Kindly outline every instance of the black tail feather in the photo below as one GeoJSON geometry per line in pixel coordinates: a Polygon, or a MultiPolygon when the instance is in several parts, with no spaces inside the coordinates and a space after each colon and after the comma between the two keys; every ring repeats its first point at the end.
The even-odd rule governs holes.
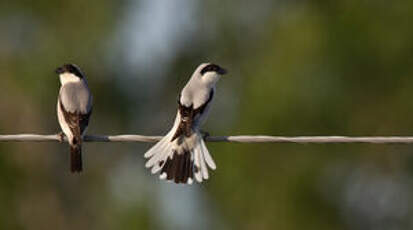
{"type": "Polygon", "coordinates": [[[166,179],[168,180],[172,180],[176,183],[188,183],[188,181],[189,177],[192,181],[193,179],[193,168],[194,164],[192,159],[191,161],[191,155],[189,151],[187,151],[182,154],[178,154],[175,152],[172,157],[167,159],[161,171],[161,174],[166,173],[167,174],[166,179]]]}
{"type": "Polygon", "coordinates": [[[71,171],[72,173],[81,172],[83,168],[82,167],[82,159],[81,144],[79,143],[71,145],[70,146],[70,161],[71,171]]]}

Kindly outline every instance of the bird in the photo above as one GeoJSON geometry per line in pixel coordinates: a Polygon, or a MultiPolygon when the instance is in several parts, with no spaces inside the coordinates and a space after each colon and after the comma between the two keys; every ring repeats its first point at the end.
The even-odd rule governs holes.
{"type": "MultiPolygon", "coordinates": [[[[70,146],[70,169],[72,173],[79,173],[83,171],[82,158],[82,143],[83,137],[87,129],[92,111],[93,98],[88,86],[88,84],[84,74],[76,64],[65,64],[55,70],[59,77],[61,85],[59,92],[57,104],[57,117],[62,131],[67,138],[70,146]]],[[[63,141],[63,135],[61,132],[61,141],[63,141]]]]}
{"type": "Polygon", "coordinates": [[[214,97],[216,84],[222,75],[228,73],[225,69],[216,64],[210,63],[202,63],[196,69],[187,83],[182,90],[178,97],[178,109],[174,124],[168,133],[157,143],[144,154],[144,157],[148,159],[145,165],[146,168],[151,168],[151,174],[161,173],[158,178],[179,184],[192,184],[195,180],[199,183],[209,178],[208,167],[215,171],[216,165],[207,148],[204,141],[204,133],[200,128],[206,119],[212,102],[214,97]]]}

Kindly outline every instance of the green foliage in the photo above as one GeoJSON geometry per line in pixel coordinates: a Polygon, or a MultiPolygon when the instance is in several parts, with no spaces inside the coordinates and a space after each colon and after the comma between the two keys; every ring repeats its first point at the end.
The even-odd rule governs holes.
{"type": "MultiPolygon", "coordinates": [[[[261,1],[209,1],[195,4],[195,12],[176,32],[183,42],[174,45],[172,60],[151,63],[147,71],[132,68],[128,58],[118,54],[133,47],[123,47],[125,38],[139,28],[126,28],[130,33],[121,33],[134,2],[128,1],[21,1],[0,4],[0,76],[0,127],[1,133],[19,133],[26,132],[47,133],[58,132],[55,107],[59,82],[52,70],[66,61],[76,63],[86,72],[96,102],[89,133],[112,134],[130,133],[147,134],[165,134],[175,112],[175,98],[197,64],[204,61],[217,62],[230,70],[230,76],[222,78],[218,86],[218,97],[206,128],[212,135],[241,134],[296,135],[411,135],[413,128],[412,110],[413,74],[412,64],[413,56],[413,1],[261,1]]],[[[407,146],[248,144],[210,143],[209,148],[219,166],[207,183],[191,188],[195,193],[208,196],[208,205],[201,205],[202,211],[213,209],[209,218],[195,212],[189,214],[205,221],[205,226],[240,229],[346,229],[363,228],[349,221],[341,202],[348,182],[346,178],[356,169],[371,166],[384,175],[396,176],[402,174],[412,177],[411,147],[407,146]],[[344,175],[329,172],[345,165],[344,175]],[[330,177],[343,175],[343,181],[329,181],[330,177]]],[[[153,207],[158,198],[155,191],[163,188],[154,176],[143,170],[142,155],[149,145],[119,145],[91,144],[86,147],[86,172],[80,176],[68,175],[66,145],[24,143],[10,144],[1,143],[0,148],[0,229],[103,229],[146,229],[169,225],[156,214],[161,211],[153,207]],[[144,202],[122,207],[114,196],[110,181],[127,157],[136,160],[132,171],[143,178],[125,177],[127,184],[137,184],[144,202]]],[[[409,212],[396,227],[408,229],[409,212]]],[[[189,6],[170,15],[172,21],[189,6]]],[[[158,15],[153,15],[154,27],[158,15]]],[[[141,1],[143,8],[149,1],[141,1]]],[[[149,60],[152,53],[143,56],[149,60]]]]}

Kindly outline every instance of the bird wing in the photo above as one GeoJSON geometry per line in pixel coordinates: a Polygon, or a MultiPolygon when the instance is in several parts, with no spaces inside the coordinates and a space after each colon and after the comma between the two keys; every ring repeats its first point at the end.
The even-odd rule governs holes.
{"type": "Polygon", "coordinates": [[[60,98],[59,97],[60,103],[60,108],[64,117],[65,120],[72,133],[75,137],[80,137],[88,126],[90,116],[92,112],[92,108],[86,113],[82,113],[79,111],[70,112],[66,110],[60,98]]]}
{"type": "Polygon", "coordinates": [[[190,137],[192,134],[192,130],[194,123],[204,112],[207,106],[211,101],[213,97],[214,92],[215,91],[211,90],[208,100],[203,104],[197,108],[193,108],[193,105],[187,106],[183,105],[180,100],[181,96],[182,95],[179,96],[178,103],[178,109],[180,116],[180,122],[176,131],[171,141],[171,142],[175,140],[177,138],[181,136],[190,137]]]}

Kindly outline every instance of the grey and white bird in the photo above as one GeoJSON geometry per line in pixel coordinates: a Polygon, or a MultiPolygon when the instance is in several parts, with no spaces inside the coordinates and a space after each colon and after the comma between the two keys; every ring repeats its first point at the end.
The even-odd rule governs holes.
{"type": "Polygon", "coordinates": [[[70,164],[71,172],[81,172],[83,167],[82,164],[82,140],[88,126],[90,117],[92,110],[92,95],[89,89],[85,76],[77,66],[73,64],[66,64],[56,69],[56,73],[59,74],[61,85],[58,97],[57,108],[58,121],[63,132],[68,139],[70,147],[70,164]]]}
{"type": "Polygon", "coordinates": [[[216,170],[216,165],[205,145],[200,128],[207,116],[214,96],[215,89],[215,85],[222,75],[226,74],[226,70],[215,64],[205,63],[198,66],[188,82],[181,92],[178,98],[178,109],[175,121],[172,128],[161,140],[145,153],[145,158],[149,158],[145,166],[151,169],[152,174],[160,172],[160,179],[164,179],[178,183],[183,183],[192,184],[195,178],[199,183],[209,178],[207,164],[212,170],[216,170]]]}

